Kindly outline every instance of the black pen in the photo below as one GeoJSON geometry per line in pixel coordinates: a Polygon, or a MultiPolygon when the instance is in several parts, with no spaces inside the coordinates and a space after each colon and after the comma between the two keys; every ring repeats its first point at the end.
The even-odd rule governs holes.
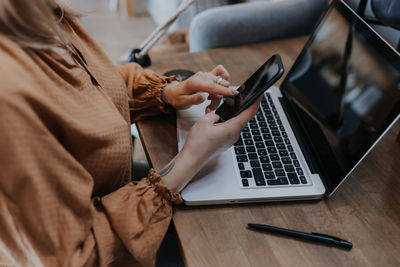
{"type": "Polygon", "coordinates": [[[308,233],[292,230],[272,226],[260,224],[255,224],[249,223],[248,226],[249,228],[261,231],[268,232],[280,235],[284,235],[302,240],[306,240],[323,243],[325,244],[337,246],[342,248],[351,249],[353,245],[352,243],[333,236],[317,233],[308,233]]]}

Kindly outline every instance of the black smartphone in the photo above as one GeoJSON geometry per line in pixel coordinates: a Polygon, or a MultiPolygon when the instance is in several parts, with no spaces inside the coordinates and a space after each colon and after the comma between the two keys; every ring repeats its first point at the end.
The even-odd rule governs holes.
{"type": "Polygon", "coordinates": [[[217,109],[215,113],[220,116],[219,122],[227,121],[231,118],[236,116],[255,102],[260,95],[261,95],[270,87],[276,82],[277,82],[284,72],[284,68],[282,63],[281,58],[277,53],[269,59],[248,79],[238,88],[239,94],[233,97],[224,97],[224,101],[217,109]]]}

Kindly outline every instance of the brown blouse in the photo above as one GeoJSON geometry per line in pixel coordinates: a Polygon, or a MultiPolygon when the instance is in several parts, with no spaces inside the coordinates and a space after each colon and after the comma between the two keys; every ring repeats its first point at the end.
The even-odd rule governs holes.
{"type": "Polygon", "coordinates": [[[20,266],[68,266],[99,265],[126,266],[137,265],[154,266],[156,253],[170,222],[172,214],[171,202],[181,202],[180,196],[167,190],[154,170],[137,184],[130,182],[131,168],[131,145],[130,122],[169,111],[161,100],[161,90],[171,78],[162,77],[135,64],[115,67],[99,47],[77,22],[65,22],[72,42],[81,55],[79,59],[81,66],[70,63],[54,51],[36,51],[24,49],[0,34],[0,239],[0,266],[4,263],[20,266]]]}

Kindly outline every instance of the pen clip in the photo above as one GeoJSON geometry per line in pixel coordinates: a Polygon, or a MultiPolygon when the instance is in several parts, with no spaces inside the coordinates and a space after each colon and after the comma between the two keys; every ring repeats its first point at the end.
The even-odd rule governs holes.
{"type": "Polygon", "coordinates": [[[311,233],[314,235],[320,236],[324,237],[331,238],[338,241],[343,241],[348,242],[344,240],[337,237],[325,234],[318,233],[314,232],[311,233]]]}

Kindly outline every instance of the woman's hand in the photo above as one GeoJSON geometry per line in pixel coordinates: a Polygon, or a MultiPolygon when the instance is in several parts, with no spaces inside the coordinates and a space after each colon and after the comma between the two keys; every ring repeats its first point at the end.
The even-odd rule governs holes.
{"type": "Polygon", "coordinates": [[[214,155],[227,149],[235,143],[239,139],[241,130],[245,127],[249,120],[255,116],[261,100],[261,98],[237,116],[234,117],[223,123],[217,123],[220,117],[214,113],[210,113],[200,118],[191,129],[187,137],[183,150],[187,149],[191,153],[195,154],[199,161],[205,161],[214,155]]]}
{"type": "Polygon", "coordinates": [[[177,109],[185,109],[195,105],[203,103],[206,100],[203,93],[209,93],[208,99],[212,101],[206,110],[206,113],[218,107],[222,96],[235,96],[238,92],[229,88],[229,74],[225,68],[221,65],[219,65],[210,72],[198,72],[183,82],[173,82],[167,85],[163,93],[163,101],[177,109]],[[223,79],[217,84],[219,75],[223,79]]]}
{"type": "Polygon", "coordinates": [[[160,171],[164,184],[170,189],[176,191],[180,191],[191,179],[209,159],[218,153],[228,149],[232,144],[238,140],[241,131],[246,125],[249,120],[254,117],[256,113],[262,98],[260,97],[257,102],[252,105],[237,116],[223,123],[217,123],[219,116],[214,113],[209,113],[199,119],[191,129],[187,137],[184,147],[167,167],[160,171]]]}

